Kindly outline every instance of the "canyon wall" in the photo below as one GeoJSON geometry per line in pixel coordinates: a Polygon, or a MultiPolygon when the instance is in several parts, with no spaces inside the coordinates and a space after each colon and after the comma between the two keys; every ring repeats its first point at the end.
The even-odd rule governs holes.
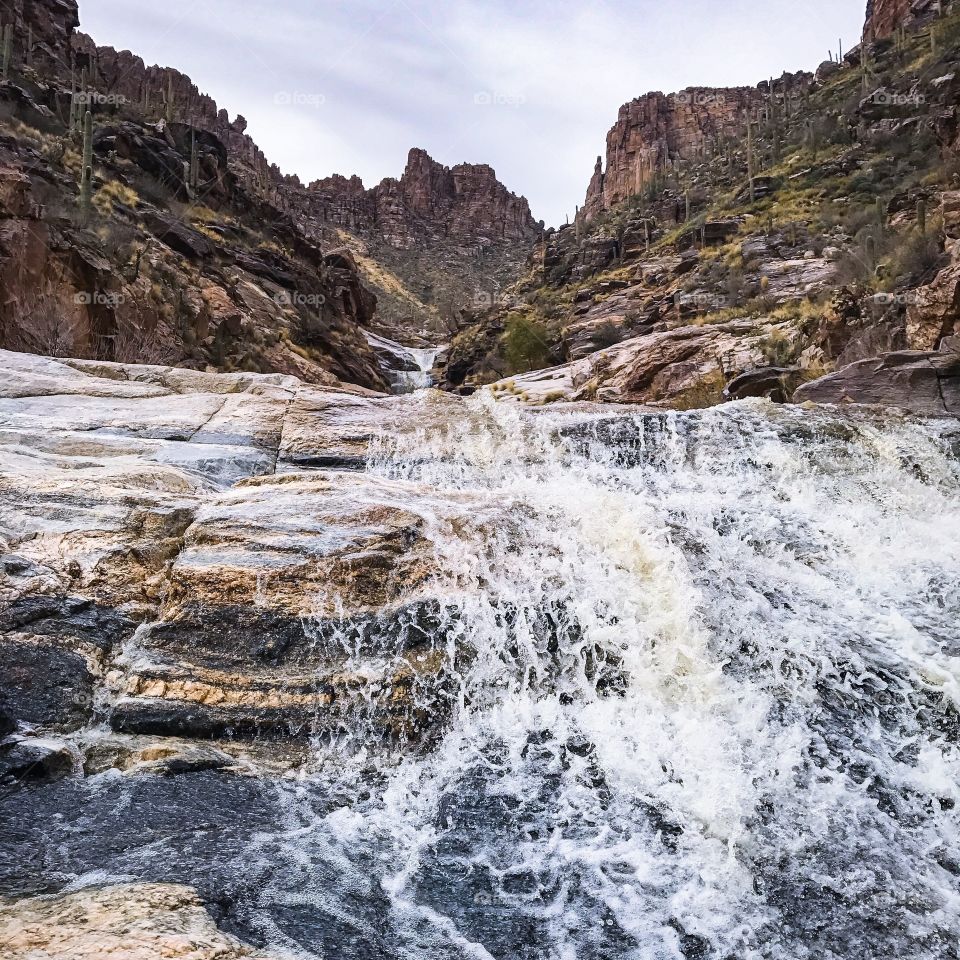
{"type": "Polygon", "coordinates": [[[422,149],[411,150],[406,169],[399,180],[391,178],[368,190],[358,178],[335,175],[305,187],[296,175],[284,176],[246,132],[247,122],[242,115],[232,119],[211,97],[201,92],[188,75],[172,68],[146,65],[143,59],[129,51],[98,45],[90,36],[77,31],[79,20],[76,0],[14,0],[15,62],[26,61],[28,36],[33,38],[32,56],[39,70],[57,77],[65,84],[85,71],[91,89],[110,98],[103,106],[117,110],[134,109],[151,121],[171,120],[190,124],[215,135],[226,147],[231,169],[247,189],[266,195],[302,223],[317,237],[325,224],[384,239],[398,249],[447,238],[470,242],[532,242],[539,231],[525,199],[508,191],[488,165],[463,164],[450,168],[437,163],[422,149]]]}

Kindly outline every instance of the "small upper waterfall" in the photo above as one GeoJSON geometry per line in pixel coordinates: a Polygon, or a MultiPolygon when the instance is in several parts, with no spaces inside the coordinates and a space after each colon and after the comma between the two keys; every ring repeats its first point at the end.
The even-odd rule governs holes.
{"type": "Polygon", "coordinates": [[[407,347],[386,338],[367,332],[367,339],[375,351],[395,393],[404,394],[427,388],[433,385],[432,371],[442,347],[421,348],[407,347]]]}

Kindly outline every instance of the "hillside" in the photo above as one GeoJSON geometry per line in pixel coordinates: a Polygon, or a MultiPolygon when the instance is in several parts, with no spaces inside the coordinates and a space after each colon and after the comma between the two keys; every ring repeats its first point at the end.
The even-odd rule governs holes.
{"type": "MultiPolygon", "coordinates": [[[[731,396],[759,394],[788,399],[799,385],[847,365],[907,349],[926,353],[950,346],[960,294],[956,241],[960,234],[960,166],[957,101],[960,90],[960,14],[921,3],[896,9],[877,3],[868,13],[867,40],[838,62],[824,62],[815,73],[786,74],[750,89],[689,88],[674,94],[651,93],[622,107],[574,224],[547,233],[525,281],[454,341],[446,374],[447,387],[469,393],[479,384],[499,381],[498,391],[531,402],[592,398],[645,402],[680,408],[708,406],[731,396]],[[558,365],[560,369],[527,378],[526,372],[558,365]]],[[[942,390],[925,359],[911,374],[942,390]]]]}
{"type": "Polygon", "coordinates": [[[243,116],[232,119],[178,70],[146,66],[135,54],[100,46],[80,32],[76,0],[16,0],[11,9],[11,61],[0,89],[0,287],[0,346],[51,355],[292,374],[314,383],[342,382],[378,390],[388,389],[385,372],[366,339],[367,330],[413,344],[441,343],[457,325],[460,308],[515,280],[539,231],[525,200],[506,191],[489,166],[464,164],[449,170],[415,149],[404,175],[366,191],[356,178],[335,177],[306,187],[272,166],[248,134],[243,116]]]}

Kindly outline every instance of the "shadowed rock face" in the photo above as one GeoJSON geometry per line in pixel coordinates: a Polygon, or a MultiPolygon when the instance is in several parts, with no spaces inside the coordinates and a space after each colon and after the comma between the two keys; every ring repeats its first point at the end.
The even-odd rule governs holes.
{"type": "Polygon", "coordinates": [[[2,22],[14,24],[14,62],[27,58],[28,38],[32,38],[34,45],[27,62],[36,69],[59,71],[69,64],[69,59],[65,54],[71,34],[79,25],[78,5],[76,0],[11,0],[3,5],[2,22]]]}

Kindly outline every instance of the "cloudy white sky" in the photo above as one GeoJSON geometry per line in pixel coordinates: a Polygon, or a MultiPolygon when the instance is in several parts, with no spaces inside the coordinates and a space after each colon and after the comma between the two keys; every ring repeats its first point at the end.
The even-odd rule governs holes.
{"type": "Polygon", "coordinates": [[[100,43],[133,50],[149,63],[179,67],[233,115],[241,113],[249,120],[249,131],[273,163],[307,181],[334,173],[359,174],[368,186],[402,172],[409,147],[421,146],[442,163],[483,162],[491,164],[507,187],[528,197],[535,216],[556,225],[581,202],[594,164],[621,104],[652,89],[671,92],[686,86],[751,84],[787,69],[814,69],[841,40],[846,50],[858,41],[866,0],[271,0],[80,0],[82,28],[100,43]]]}

